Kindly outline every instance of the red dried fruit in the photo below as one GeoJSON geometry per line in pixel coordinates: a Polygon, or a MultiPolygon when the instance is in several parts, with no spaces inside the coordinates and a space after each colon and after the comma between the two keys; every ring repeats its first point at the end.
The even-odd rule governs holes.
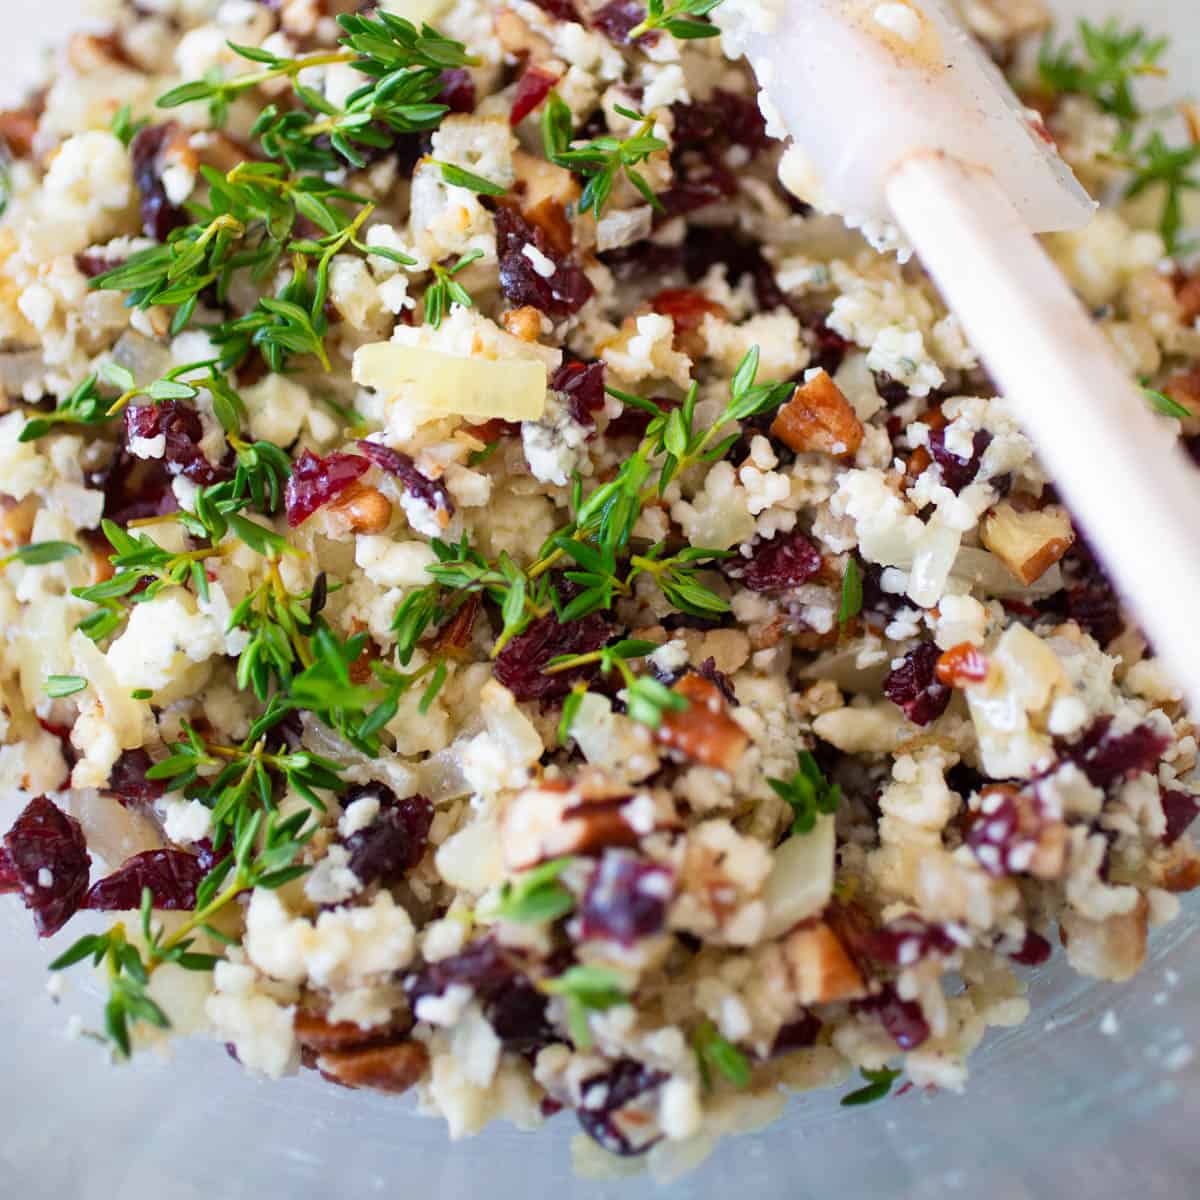
{"type": "Polygon", "coordinates": [[[725,573],[751,590],[765,593],[783,591],[800,586],[815,577],[821,571],[822,561],[820,553],[804,534],[795,530],[789,533],[781,533],[769,540],[755,544],[750,560],[735,558],[726,561],[725,573]]]}
{"type": "Polygon", "coordinates": [[[929,923],[913,914],[897,919],[874,931],[869,940],[867,952],[875,961],[898,969],[908,967],[934,954],[946,957],[956,952],[960,947],[943,926],[929,923]]]}
{"type": "Polygon", "coordinates": [[[831,375],[835,375],[843,362],[850,347],[851,343],[827,326],[824,320],[810,329],[812,355],[809,366],[823,369],[831,375]]]}
{"type": "Polygon", "coordinates": [[[677,149],[693,149],[709,154],[729,146],[742,146],[752,151],[764,148],[769,142],[764,118],[753,96],[737,94],[717,87],[708,100],[672,104],[671,109],[674,120],[673,147],[677,149]]]}
{"type": "Polygon", "coordinates": [[[597,360],[589,362],[575,361],[564,362],[550,378],[549,387],[565,399],[572,418],[581,425],[593,426],[595,414],[603,409],[605,404],[605,363],[597,360]]]}
{"type": "Polygon", "coordinates": [[[470,73],[466,68],[446,68],[441,73],[441,88],[438,98],[438,102],[447,106],[450,112],[466,114],[474,112],[476,105],[476,92],[474,82],[470,73]]]}
{"type": "Polygon", "coordinates": [[[197,856],[180,850],[167,848],[143,852],[128,859],[117,871],[94,884],[88,892],[82,906],[86,909],[106,911],[136,909],[140,907],[143,888],[149,888],[153,897],[153,907],[162,910],[192,910],[195,905],[196,889],[207,872],[197,856]]]}
{"type": "Polygon", "coordinates": [[[519,79],[515,88],[510,116],[510,125],[516,126],[527,116],[538,108],[558,81],[557,75],[537,65],[528,66],[519,79]]]}
{"type": "Polygon", "coordinates": [[[425,965],[405,978],[403,984],[404,990],[415,1015],[419,999],[442,996],[453,983],[467,986],[486,997],[507,985],[515,974],[515,969],[508,957],[493,939],[485,938],[471,944],[461,952],[425,965]]]}
{"type": "Polygon", "coordinates": [[[605,1150],[622,1157],[636,1156],[647,1152],[661,1138],[654,1120],[655,1098],[650,1096],[669,1076],[651,1069],[632,1059],[620,1059],[608,1072],[590,1077],[580,1084],[581,1103],[576,1114],[583,1130],[605,1150]]]}
{"type": "Polygon", "coordinates": [[[1102,647],[1107,645],[1122,632],[1125,626],[1118,597],[1106,580],[1099,579],[1086,583],[1078,584],[1068,588],[1065,595],[1066,615],[1094,638],[1102,647]]]}
{"type": "Polygon", "coordinates": [[[1166,827],[1162,840],[1164,845],[1171,846],[1186,832],[1200,811],[1200,797],[1178,790],[1163,790],[1160,794],[1161,803],[1166,821],[1166,827]]]}
{"type": "Polygon", "coordinates": [[[1074,743],[1057,740],[1055,747],[1061,760],[1075,763],[1094,786],[1105,789],[1155,769],[1170,742],[1169,737],[1156,731],[1150,724],[1141,724],[1123,734],[1111,734],[1112,716],[1106,715],[1096,719],[1074,743]]]}
{"type": "Polygon", "coordinates": [[[176,135],[178,128],[174,121],[162,124],[145,126],[135,135],[130,144],[130,153],[135,181],[141,195],[140,208],[145,235],[163,243],[171,231],[188,223],[187,214],[169,201],[162,181],[163,151],[176,135]]]}
{"type": "Polygon", "coordinates": [[[600,648],[615,634],[615,627],[599,613],[595,613],[562,625],[553,613],[535,620],[525,632],[512,639],[494,660],[493,669],[496,679],[513,693],[518,700],[551,700],[567,695],[576,681],[592,678],[596,672],[595,665],[551,674],[544,673],[544,667],[553,657],[586,653],[600,648]]]}
{"type": "Polygon", "coordinates": [[[11,892],[19,894],[32,915],[39,937],[48,937],[60,930],[79,908],[87,889],[91,861],[82,829],[78,821],[62,811],[47,797],[41,796],[32,800],[19,816],[0,844],[0,893],[11,892]]]}
{"type": "Polygon", "coordinates": [[[948,450],[945,445],[945,428],[931,430],[928,439],[928,448],[933,459],[940,467],[943,481],[948,488],[957,494],[974,481],[978,473],[984,453],[992,440],[992,435],[984,431],[976,432],[972,442],[972,454],[969,459],[964,459],[948,450]]]}
{"type": "Polygon", "coordinates": [[[660,933],[664,926],[667,906],[673,891],[671,874],[666,868],[642,859],[626,850],[607,849],[595,867],[579,908],[579,939],[598,938],[612,940],[631,947],[636,941],[660,933]]]}
{"type": "Polygon", "coordinates": [[[547,1017],[548,997],[537,989],[524,975],[515,974],[508,982],[492,991],[483,1004],[484,1015],[505,1048],[518,1053],[532,1054],[548,1044],[563,1040],[547,1017]]]}
{"type": "Polygon", "coordinates": [[[1051,943],[1044,937],[1035,931],[1031,929],[1026,932],[1021,948],[1008,956],[1016,963],[1028,966],[1038,966],[1043,964],[1051,957],[1052,949],[1051,943]]]}
{"type": "MultiPolygon", "coordinates": [[[[630,32],[645,19],[646,11],[645,6],[637,0],[610,0],[610,2],[591,14],[590,22],[593,28],[597,29],[618,46],[628,43],[630,32]]],[[[639,42],[651,43],[657,39],[657,32],[651,31],[638,39],[639,42]]]]}
{"type": "Polygon", "coordinates": [[[554,316],[568,316],[578,311],[594,293],[594,286],[579,266],[558,252],[542,230],[532,225],[511,207],[503,206],[496,209],[495,220],[501,289],[508,300],[517,306],[528,305],[554,316]],[[523,251],[530,243],[555,265],[555,272],[548,278],[539,274],[531,260],[523,251]]]}
{"type": "Polygon", "coordinates": [[[448,491],[443,483],[429,478],[420,471],[410,456],[378,443],[361,439],[357,444],[362,453],[382,470],[400,480],[408,492],[432,509],[444,511],[448,516],[453,514],[454,508],[448,491]]]}
{"type": "Polygon", "coordinates": [[[921,643],[905,656],[903,662],[889,673],[883,684],[883,693],[901,708],[907,718],[915,724],[925,726],[944,713],[953,692],[936,678],[936,666],[941,653],[933,641],[921,643]]]}
{"type": "Polygon", "coordinates": [[[321,507],[337,497],[368,470],[370,463],[366,457],[335,452],[323,457],[316,456],[306,449],[295,462],[285,490],[285,508],[289,527],[297,527],[321,507]]]}
{"type": "Polygon", "coordinates": [[[659,194],[659,200],[667,217],[686,215],[737,195],[738,185],[736,176],[722,164],[702,161],[691,166],[681,164],[676,167],[676,177],[671,187],[659,194]]]}
{"type": "Polygon", "coordinates": [[[144,460],[135,458],[122,445],[107,468],[90,476],[89,484],[104,492],[104,516],[122,527],[134,520],[176,512],[179,505],[171,487],[171,479],[162,460],[144,460]]]}
{"type": "Polygon", "coordinates": [[[229,477],[230,472],[226,469],[213,466],[205,456],[200,446],[204,431],[198,413],[180,401],[166,400],[152,404],[128,406],[124,411],[125,447],[130,450],[133,439],[153,439],[162,435],[165,441],[162,462],[168,475],[182,475],[201,486],[209,486],[229,477]]]}
{"type": "Polygon", "coordinates": [[[532,0],[537,6],[558,20],[581,23],[581,19],[577,10],[571,0],[532,0]]]}
{"type": "Polygon", "coordinates": [[[418,795],[398,799],[390,790],[378,785],[367,785],[351,789],[343,799],[347,805],[363,795],[377,795],[380,799],[380,812],[372,824],[356,832],[344,842],[349,854],[349,869],[365,884],[379,883],[386,886],[398,882],[403,875],[419,863],[425,852],[433,816],[433,807],[428,798],[418,795]]]}
{"type": "Polygon", "coordinates": [[[802,1015],[780,1028],[770,1049],[768,1057],[773,1058],[796,1050],[813,1046],[820,1034],[822,1023],[811,1011],[803,1010],[802,1015]]]}
{"type": "Polygon", "coordinates": [[[126,808],[132,804],[148,804],[165,794],[165,782],[147,779],[146,774],[153,765],[153,761],[145,750],[140,748],[121,752],[111,770],[103,793],[117,799],[126,808]]]}
{"type": "Polygon", "coordinates": [[[872,1013],[877,1016],[882,1026],[900,1049],[907,1051],[916,1049],[930,1038],[931,1030],[918,1003],[901,999],[892,984],[887,983],[879,994],[854,1003],[852,1007],[856,1011],[872,1013]]]}

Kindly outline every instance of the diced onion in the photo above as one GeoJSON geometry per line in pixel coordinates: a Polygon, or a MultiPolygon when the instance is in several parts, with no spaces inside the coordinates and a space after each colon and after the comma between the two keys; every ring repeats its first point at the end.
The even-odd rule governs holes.
{"type": "Polygon", "coordinates": [[[458,415],[485,420],[495,418],[512,421],[537,420],[544,414],[548,376],[544,364],[529,360],[492,360],[455,356],[428,349],[387,342],[363,346],[354,354],[353,379],[357,384],[377,390],[390,399],[404,393],[406,401],[432,412],[458,415]]]}
{"type": "Polygon", "coordinates": [[[798,923],[820,913],[829,902],[833,892],[835,847],[835,824],[833,816],[820,816],[811,833],[790,836],[775,852],[772,869],[763,888],[763,901],[767,911],[763,937],[769,939],[780,936],[798,923]]]}

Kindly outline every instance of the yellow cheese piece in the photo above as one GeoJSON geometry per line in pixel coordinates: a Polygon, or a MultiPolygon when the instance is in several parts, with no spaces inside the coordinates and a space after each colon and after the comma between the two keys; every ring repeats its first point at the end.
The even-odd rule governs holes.
{"type": "Polygon", "coordinates": [[[418,29],[425,24],[432,24],[449,7],[449,0],[384,0],[380,7],[414,24],[418,29]]]}
{"type": "Polygon", "coordinates": [[[425,410],[486,420],[496,418],[512,421],[539,420],[545,409],[548,373],[543,363],[522,359],[494,360],[450,355],[427,349],[388,342],[365,345],[356,351],[353,362],[353,380],[360,385],[371,388],[391,399],[404,393],[406,401],[425,410]]]}

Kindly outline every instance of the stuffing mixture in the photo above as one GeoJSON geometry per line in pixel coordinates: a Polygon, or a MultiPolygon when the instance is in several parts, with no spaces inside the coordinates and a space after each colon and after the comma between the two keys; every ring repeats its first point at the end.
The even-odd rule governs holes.
{"type": "MultiPolygon", "coordinates": [[[[1196,740],[1178,691],[1126,614],[1030,445],[925,276],[785,191],[752,77],[722,52],[720,0],[398,0],[379,10],[326,0],[110,0],[105,30],[72,37],[36,97],[0,116],[6,147],[0,244],[1,737],[0,889],[26,905],[41,936],[56,934],[54,970],[99,968],[109,996],[94,1026],[118,1059],[176,1033],[208,1033],[247,1070],[276,1078],[308,1068],[343,1086],[405,1092],[462,1138],[492,1122],[574,1124],[583,1170],[634,1157],[662,1178],[698,1161],[721,1134],[759,1126],[782,1111],[787,1092],[835,1086],[851,1106],[911,1088],[959,1089],[986,1030],[1026,1020],[1029,971],[1055,954],[1094,979],[1127,980],[1143,965],[1148,935],[1198,883],[1196,740]]],[[[1113,201],[1083,234],[1050,238],[1051,249],[1161,413],[1165,440],[1200,436],[1200,276],[1187,274],[1182,242],[1199,147],[1142,115],[1132,83],[1163,51],[1149,35],[1105,27],[1044,42],[1041,4],[964,0],[963,13],[1091,190],[1113,201]]]]}

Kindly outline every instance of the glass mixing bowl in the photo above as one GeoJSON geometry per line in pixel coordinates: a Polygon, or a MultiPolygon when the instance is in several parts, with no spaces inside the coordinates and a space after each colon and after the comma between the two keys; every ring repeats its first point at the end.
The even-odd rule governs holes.
{"type": "MultiPolygon", "coordinates": [[[[1144,972],[1127,986],[1094,985],[1071,975],[1061,954],[1030,977],[1034,1016],[1019,1030],[995,1031],[975,1057],[966,1095],[907,1093],[865,1109],[842,1110],[835,1091],[796,1098],[782,1121],[761,1132],[725,1140],[702,1167],[672,1184],[667,1194],[701,1200],[890,1197],[911,1200],[1043,1200],[1077,1194],[1087,1200],[1181,1199],[1200,1192],[1200,1059],[1191,1048],[1200,1041],[1200,903],[1193,903],[1173,925],[1156,933],[1144,972]]],[[[441,1123],[416,1117],[411,1102],[332,1088],[309,1074],[276,1084],[251,1080],[212,1043],[182,1044],[168,1063],[149,1059],[115,1070],[96,1044],[64,1036],[69,1013],[90,1007],[77,980],[57,1006],[43,991],[44,967],[55,948],[34,941],[27,915],[13,902],[0,904],[6,970],[0,975],[0,1196],[28,1200],[229,1200],[359,1198],[401,1195],[429,1200],[550,1195],[562,1200],[636,1199],[663,1194],[646,1178],[598,1183],[573,1178],[568,1144],[578,1127],[563,1113],[534,1137],[497,1125],[475,1140],[451,1145],[441,1123]]],[[[1189,0],[1061,0],[1063,16],[1100,16],[1119,8],[1173,34],[1175,79],[1200,91],[1200,6],[1189,0]]],[[[11,89],[39,45],[70,26],[79,1],[36,8],[32,0],[3,0],[9,58],[3,89],[11,89]]],[[[16,815],[0,797],[0,824],[16,815]]]]}

